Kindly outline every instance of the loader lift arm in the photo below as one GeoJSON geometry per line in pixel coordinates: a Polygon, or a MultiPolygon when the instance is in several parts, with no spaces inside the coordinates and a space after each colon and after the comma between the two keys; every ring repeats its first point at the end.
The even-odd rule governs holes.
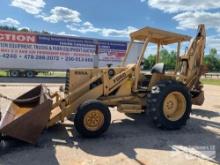
{"type": "Polygon", "coordinates": [[[50,118],[47,127],[49,127],[55,124],[60,121],[64,121],[64,118],[69,116],[77,111],[77,107],[83,102],[89,99],[96,99],[102,96],[107,96],[112,92],[121,86],[129,79],[131,79],[135,69],[135,65],[130,64],[124,71],[123,71],[111,78],[109,76],[107,70],[103,70],[102,73],[95,76],[88,81],[84,83],[77,88],[66,95],[66,97],[60,100],[59,100],[58,104],[56,101],[51,112],[50,118]],[[97,81],[99,79],[101,79],[101,83],[91,89],[87,87],[91,85],[91,84],[97,81]],[[83,93],[80,91],[84,91],[83,93]]]}

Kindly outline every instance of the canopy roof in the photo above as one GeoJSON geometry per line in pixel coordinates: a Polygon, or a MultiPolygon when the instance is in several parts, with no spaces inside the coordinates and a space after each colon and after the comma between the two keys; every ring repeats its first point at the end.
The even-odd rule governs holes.
{"type": "Polygon", "coordinates": [[[182,35],[177,33],[170,32],[154,28],[146,27],[144,28],[143,28],[130,34],[130,37],[135,40],[144,41],[148,36],[150,39],[150,41],[148,42],[157,43],[155,44],[159,43],[163,45],[171,44],[173,43],[185,41],[189,41],[191,38],[191,37],[186,35],[182,35]]]}

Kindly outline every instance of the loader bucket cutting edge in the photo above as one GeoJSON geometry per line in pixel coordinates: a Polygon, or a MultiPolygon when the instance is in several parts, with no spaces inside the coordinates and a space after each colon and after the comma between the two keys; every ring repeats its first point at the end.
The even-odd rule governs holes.
{"type": "Polygon", "coordinates": [[[3,117],[0,123],[0,133],[4,135],[8,136],[30,143],[35,144],[42,131],[46,126],[48,122],[52,105],[52,100],[49,96],[45,91],[46,87],[39,85],[16,99],[18,101],[13,101],[9,107],[9,108],[6,113],[3,117]]]}

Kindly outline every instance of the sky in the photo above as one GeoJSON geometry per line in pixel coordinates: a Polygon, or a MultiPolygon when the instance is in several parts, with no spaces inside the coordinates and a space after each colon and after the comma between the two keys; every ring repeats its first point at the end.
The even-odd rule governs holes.
{"type": "Polygon", "coordinates": [[[57,34],[66,35],[70,35],[82,37],[88,37],[104,39],[122,40],[129,41],[129,33],[146,26],[154,27],[189,35],[195,36],[198,24],[202,23],[206,25],[207,31],[207,39],[206,52],[215,47],[220,55],[220,1],[216,0],[61,0],[1,0],[0,11],[0,25],[16,26],[18,29],[27,28],[34,31],[46,31],[57,34]]]}

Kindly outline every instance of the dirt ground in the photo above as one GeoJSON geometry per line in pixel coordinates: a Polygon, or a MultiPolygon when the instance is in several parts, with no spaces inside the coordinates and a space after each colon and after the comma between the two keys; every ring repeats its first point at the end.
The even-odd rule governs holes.
{"type": "MultiPolygon", "coordinates": [[[[220,164],[220,87],[207,85],[204,87],[206,100],[202,107],[193,106],[191,117],[186,126],[180,130],[172,131],[165,131],[155,128],[146,115],[139,115],[128,117],[112,108],[112,123],[109,129],[104,135],[99,138],[93,139],[86,139],[79,136],[75,130],[71,121],[66,121],[62,124],[56,126],[44,131],[36,146],[31,145],[18,141],[10,139],[0,141],[0,165],[23,165],[27,164],[36,165],[54,165],[58,164],[67,165],[113,165],[117,164],[124,165],[171,165],[175,164],[182,165],[195,165],[220,164]]],[[[30,89],[33,85],[25,85],[23,84],[15,85],[8,86],[0,85],[0,92],[14,98],[25,91],[30,89]]],[[[2,110],[6,109],[9,103],[1,99],[1,106],[2,110]]],[[[54,84],[49,87],[53,90],[58,90],[58,85],[54,84]]]]}

